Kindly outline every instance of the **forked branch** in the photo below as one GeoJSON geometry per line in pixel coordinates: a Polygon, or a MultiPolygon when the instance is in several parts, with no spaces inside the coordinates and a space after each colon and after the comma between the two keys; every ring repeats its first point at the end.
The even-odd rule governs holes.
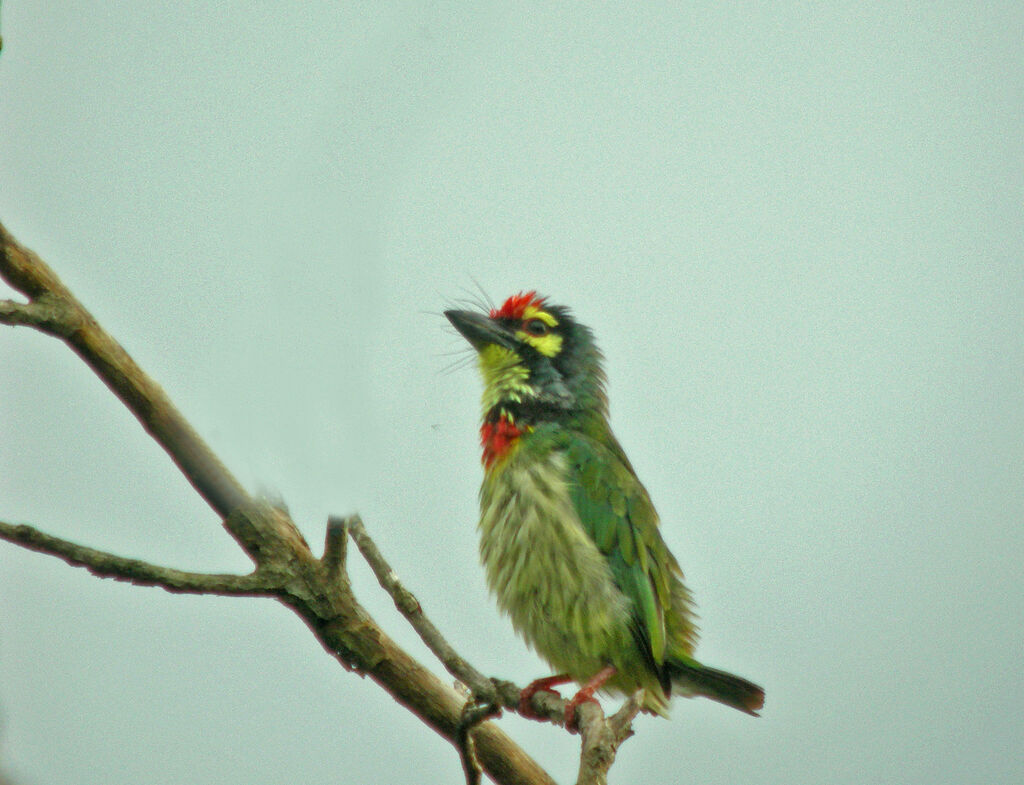
{"type": "MultiPolygon", "coordinates": [[[[28,326],[62,340],[77,353],[124,403],[221,519],[224,526],[257,565],[249,575],[209,575],[170,569],[92,549],[44,533],[30,526],[0,522],[0,538],[86,568],[97,575],[165,589],[172,592],[272,596],[293,609],[308,625],[321,644],[347,668],[369,675],[395,698],[458,747],[469,782],[479,779],[479,766],[498,783],[552,783],[548,775],[487,718],[518,705],[519,689],[510,683],[489,679],[478,672],[447,643],[383,558],[357,517],[329,521],[323,558],[317,559],[286,511],[251,497],[178,411],[164,392],[101,326],[36,254],[18,244],[0,223],[0,276],[27,300],[0,300],[0,324],[28,326]],[[470,699],[444,683],[397,646],[355,600],[345,569],[346,535],[350,535],[395,603],[443,665],[470,693],[470,699]]],[[[581,725],[583,744],[579,783],[602,783],[619,744],[630,735],[629,725],[639,708],[634,699],[607,721],[597,706],[583,706],[581,725]]],[[[532,701],[535,713],[559,722],[565,703],[549,694],[537,694],[532,701]]]]}

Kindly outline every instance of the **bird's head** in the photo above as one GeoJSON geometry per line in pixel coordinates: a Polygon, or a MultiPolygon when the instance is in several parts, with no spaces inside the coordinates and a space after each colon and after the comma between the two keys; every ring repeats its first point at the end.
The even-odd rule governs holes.
{"type": "Polygon", "coordinates": [[[547,304],[546,299],[531,291],[509,297],[501,307],[486,312],[447,310],[445,316],[478,353],[479,366],[484,382],[483,405],[485,420],[494,422],[501,419],[524,426],[546,421],[560,421],[584,414],[606,416],[607,408],[600,351],[595,347],[591,330],[575,321],[566,307],[547,304]]]}

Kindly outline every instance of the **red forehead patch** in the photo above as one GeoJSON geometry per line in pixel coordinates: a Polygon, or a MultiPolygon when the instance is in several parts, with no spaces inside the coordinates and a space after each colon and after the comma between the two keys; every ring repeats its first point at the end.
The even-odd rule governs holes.
{"type": "Polygon", "coordinates": [[[542,307],[546,298],[538,297],[535,291],[529,291],[527,292],[521,292],[508,298],[504,303],[500,309],[491,309],[490,314],[490,318],[522,319],[525,310],[528,306],[532,305],[538,308],[542,307]]]}

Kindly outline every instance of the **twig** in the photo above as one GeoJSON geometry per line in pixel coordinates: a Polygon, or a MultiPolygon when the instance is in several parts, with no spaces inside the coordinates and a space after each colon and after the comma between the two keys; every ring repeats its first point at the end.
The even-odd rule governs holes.
{"type": "Polygon", "coordinates": [[[15,326],[29,326],[50,334],[54,334],[61,330],[61,325],[67,323],[68,315],[67,309],[62,307],[63,303],[48,293],[44,293],[37,298],[27,303],[21,303],[10,300],[0,300],[0,323],[15,326]]]}
{"type": "Polygon", "coordinates": [[[580,731],[582,739],[581,759],[577,785],[607,785],[607,774],[615,759],[619,746],[633,734],[631,723],[642,707],[642,692],[636,692],[629,698],[617,713],[606,719],[597,704],[587,702],[581,705],[579,711],[583,716],[580,722],[580,731]]]}
{"type": "Polygon", "coordinates": [[[465,705],[458,725],[456,729],[456,746],[459,752],[467,785],[479,785],[482,768],[476,754],[472,730],[479,724],[490,718],[500,716],[502,708],[492,703],[480,703],[470,700],[465,705]]]}
{"type": "Polygon", "coordinates": [[[327,571],[330,580],[336,580],[339,576],[344,574],[347,555],[347,531],[346,520],[332,515],[328,520],[325,541],[324,555],[321,560],[327,571]]]}
{"type": "Polygon", "coordinates": [[[392,597],[398,609],[448,671],[470,689],[475,699],[482,704],[496,704],[498,697],[494,683],[474,668],[454,650],[424,613],[417,599],[401,582],[366,531],[358,514],[345,519],[344,524],[381,585],[392,597]]]}
{"type": "MultiPolygon", "coordinates": [[[[476,758],[471,730],[478,724],[489,718],[500,714],[502,705],[517,710],[521,690],[512,683],[486,679],[461,658],[425,615],[415,597],[402,583],[370,537],[357,514],[344,519],[332,518],[329,522],[328,544],[332,527],[347,529],[383,588],[391,595],[398,609],[450,673],[469,687],[472,697],[464,706],[462,716],[456,730],[456,745],[460,754],[467,785],[477,785],[480,780],[480,765],[476,758]]],[[[642,693],[632,695],[615,715],[606,718],[598,703],[586,702],[580,708],[581,760],[577,785],[607,785],[607,773],[615,758],[618,747],[632,735],[631,723],[642,706],[642,693]]],[[[549,693],[540,692],[533,696],[532,704],[539,716],[556,724],[563,724],[566,702],[549,693]]]]}
{"type": "Polygon", "coordinates": [[[47,534],[27,525],[0,521],[0,538],[38,552],[58,557],[71,565],[85,568],[94,575],[146,586],[157,586],[175,593],[264,596],[273,596],[282,586],[282,580],[269,568],[259,568],[247,575],[209,574],[187,572],[154,565],[139,560],[122,557],[87,547],[47,534]]]}

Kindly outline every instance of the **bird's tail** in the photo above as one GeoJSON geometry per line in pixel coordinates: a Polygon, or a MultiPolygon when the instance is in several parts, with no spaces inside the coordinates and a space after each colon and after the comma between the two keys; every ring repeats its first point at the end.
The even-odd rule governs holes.
{"type": "Polygon", "coordinates": [[[751,682],[726,672],[704,666],[694,660],[687,658],[673,658],[667,662],[668,672],[674,687],[683,695],[701,695],[755,716],[764,705],[764,690],[751,682]]]}

